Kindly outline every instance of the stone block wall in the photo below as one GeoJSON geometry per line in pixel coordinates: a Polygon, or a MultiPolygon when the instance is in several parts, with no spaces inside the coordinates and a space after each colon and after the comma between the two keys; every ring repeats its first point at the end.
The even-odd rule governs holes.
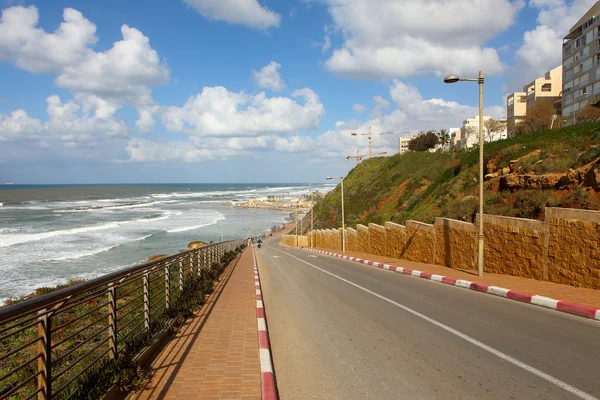
{"type": "Polygon", "coordinates": [[[546,208],[545,216],[546,220],[547,235],[546,239],[547,251],[546,268],[548,281],[595,289],[600,289],[600,212],[595,211],[554,208],[546,208]]]}
{"type": "MultiPolygon", "coordinates": [[[[600,211],[553,208],[546,208],[545,221],[484,215],[484,233],[485,237],[484,264],[486,272],[518,276],[595,289],[600,289],[600,211]]],[[[358,225],[356,229],[346,228],[346,251],[355,251],[426,263],[433,263],[459,269],[477,270],[477,225],[443,218],[436,218],[435,224],[431,225],[409,220],[404,226],[387,221],[384,228],[376,224],[358,225]]],[[[341,229],[335,230],[318,230],[314,232],[317,247],[341,251],[341,229]]],[[[294,246],[295,236],[284,234],[283,243],[294,246]]]]}
{"type": "Polygon", "coordinates": [[[348,251],[358,251],[358,237],[356,229],[348,228],[346,230],[346,246],[348,251]]]}
{"type": "Polygon", "coordinates": [[[441,265],[452,268],[470,270],[477,270],[477,238],[478,230],[475,224],[444,218],[436,218],[434,223],[436,239],[435,263],[441,265]]]}
{"type": "Polygon", "coordinates": [[[370,249],[369,232],[369,228],[366,226],[359,224],[358,224],[356,229],[358,238],[358,249],[357,251],[365,253],[371,253],[370,249]]]}
{"type": "Polygon", "coordinates": [[[406,221],[406,241],[403,249],[401,253],[401,257],[411,261],[426,263],[433,263],[435,256],[435,229],[434,225],[427,224],[416,221],[406,221]]]}
{"type": "Polygon", "coordinates": [[[484,271],[489,272],[538,279],[543,279],[544,230],[544,222],[535,220],[496,216],[484,215],[484,271]]]}
{"type": "Polygon", "coordinates": [[[401,225],[391,222],[385,222],[386,236],[386,242],[387,256],[394,258],[401,258],[401,254],[405,246],[406,238],[405,226],[401,225]]]}
{"type": "Polygon", "coordinates": [[[282,235],[282,239],[281,243],[284,245],[289,246],[295,246],[295,235],[282,235]]]}
{"type": "Polygon", "coordinates": [[[369,235],[369,241],[370,245],[371,253],[376,255],[387,256],[386,243],[386,228],[376,224],[371,223],[368,225],[369,235]]]}

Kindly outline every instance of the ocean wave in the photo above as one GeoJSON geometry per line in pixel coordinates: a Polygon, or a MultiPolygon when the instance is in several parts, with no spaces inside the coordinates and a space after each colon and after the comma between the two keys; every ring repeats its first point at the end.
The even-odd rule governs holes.
{"type": "Polygon", "coordinates": [[[0,238],[0,247],[6,247],[18,244],[41,240],[58,236],[69,235],[89,232],[114,228],[119,227],[123,222],[110,222],[105,224],[60,230],[28,234],[18,234],[7,236],[0,238]]]}
{"type": "Polygon", "coordinates": [[[212,225],[216,224],[219,220],[223,220],[226,218],[221,214],[219,213],[220,216],[210,221],[204,223],[193,225],[177,227],[177,228],[166,229],[167,234],[168,233],[176,233],[188,231],[193,230],[212,225]]]}
{"type": "Polygon", "coordinates": [[[125,241],[109,246],[86,251],[75,252],[66,254],[61,256],[48,258],[40,260],[41,262],[52,261],[62,261],[82,258],[102,253],[125,244],[144,240],[152,236],[152,234],[144,235],[144,236],[125,241]]]}

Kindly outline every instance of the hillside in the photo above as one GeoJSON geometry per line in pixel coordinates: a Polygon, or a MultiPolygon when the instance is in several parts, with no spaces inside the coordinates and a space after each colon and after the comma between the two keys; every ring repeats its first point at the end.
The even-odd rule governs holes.
{"type": "MultiPolygon", "coordinates": [[[[544,206],[596,209],[600,209],[600,146],[600,123],[587,123],[558,129],[534,132],[511,139],[485,144],[485,213],[490,214],[538,219],[543,219],[544,206]]],[[[473,221],[478,205],[478,147],[471,150],[444,153],[410,152],[406,154],[365,160],[349,172],[344,182],[346,225],[391,222],[403,223],[410,219],[431,223],[437,215],[467,221],[473,221]]],[[[341,211],[340,190],[339,186],[315,206],[315,228],[331,228],[340,226],[341,211]]]]}

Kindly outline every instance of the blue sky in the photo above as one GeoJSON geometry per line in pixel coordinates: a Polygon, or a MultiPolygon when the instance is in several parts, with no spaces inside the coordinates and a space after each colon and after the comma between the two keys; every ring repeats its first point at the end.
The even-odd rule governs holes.
{"type": "Polygon", "coordinates": [[[410,2],[375,2],[367,0],[106,0],[36,1],[0,0],[2,15],[0,22],[0,182],[29,183],[237,182],[321,182],[326,175],[346,173],[355,164],[344,157],[359,150],[366,153],[366,138],[350,137],[350,131],[397,132],[373,139],[377,151],[397,152],[397,138],[421,130],[455,127],[476,112],[477,86],[467,84],[445,85],[441,79],[448,72],[474,77],[481,68],[486,74],[486,114],[497,118],[505,115],[504,97],[542,73],[560,64],[561,39],[595,0],[479,0],[417,0],[410,2]]]}

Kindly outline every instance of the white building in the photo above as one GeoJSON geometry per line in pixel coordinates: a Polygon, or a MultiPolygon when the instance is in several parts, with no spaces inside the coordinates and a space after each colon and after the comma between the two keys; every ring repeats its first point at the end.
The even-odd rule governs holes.
{"type": "Polygon", "coordinates": [[[449,137],[450,135],[450,140],[449,147],[455,147],[459,148],[460,146],[461,132],[461,128],[449,128],[448,131],[449,137]]]}
{"type": "Polygon", "coordinates": [[[409,151],[409,142],[416,136],[412,136],[410,137],[399,137],[399,148],[398,152],[399,154],[403,154],[409,151]]]}
{"type": "MultiPolygon", "coordinates": [[[[479,142],[479,115],[477,115],[472,118],[464,120],[463,123],[460,134],[460,148],[471,148],[479,142]]],[[[483,116],[484,126],[483,130],[484,136],[484,142],[490,142],[505,139],[507,138],[507,132],[506,121],[502,120],[504,123],[504,129],[499,132],[488,132],[484,122],[494,118],[487,116],[483,116]]]]}

